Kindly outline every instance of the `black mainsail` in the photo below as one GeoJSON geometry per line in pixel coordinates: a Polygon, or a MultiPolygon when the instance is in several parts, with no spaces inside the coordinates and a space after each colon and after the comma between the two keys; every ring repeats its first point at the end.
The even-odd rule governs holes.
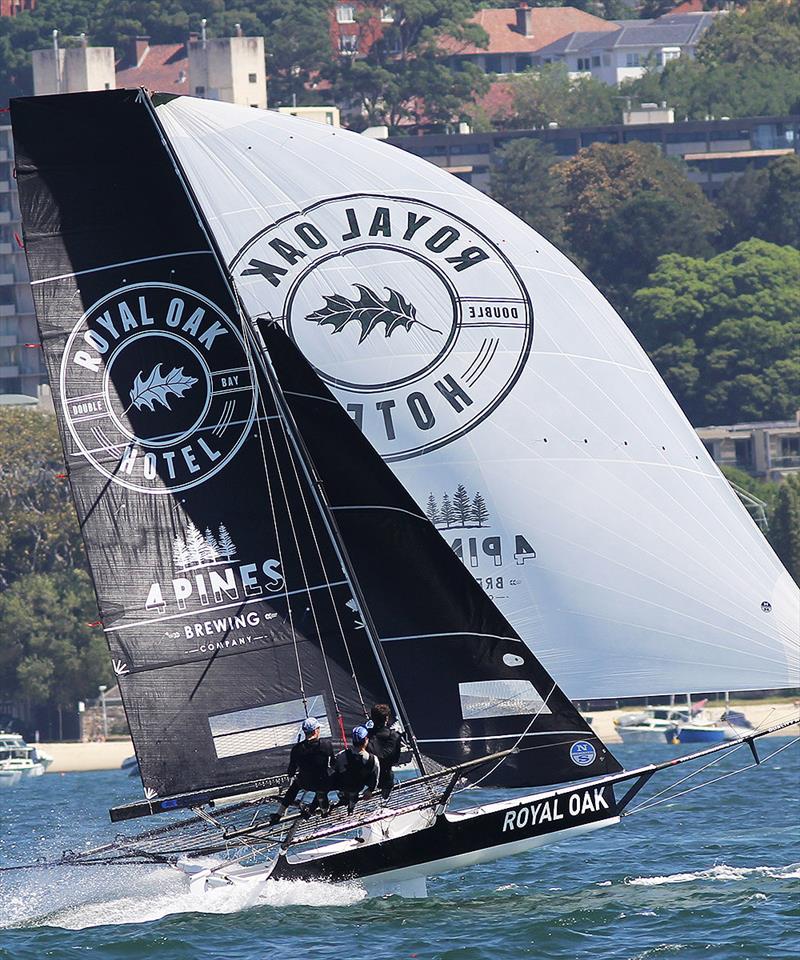
{"type": "Polygon", "coordinates": [[[374,700],[391,699],[426,755],[448,765],[516,746],[518,752],[481,774],[485,783],[548,785],[621,769],[359,432],[285,334],[267,325],[256,335],[236,302],[218,254],[144,93],[115,91],[17,100],[12,106],[19,190],[35,303],[69,475],[101,611],[148,798],[161,810],[176,805],[169,798],[211,789],[231,792],[282,774],[300,719],[314,713],[342,737],[374,700]]]}

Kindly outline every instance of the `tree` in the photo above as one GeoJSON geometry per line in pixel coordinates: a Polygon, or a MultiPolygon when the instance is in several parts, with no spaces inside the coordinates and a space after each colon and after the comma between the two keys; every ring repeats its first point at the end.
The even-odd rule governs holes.
{"type": "Polygon", "coordinates": [[[426,509],[426,517],[434,524],[438,523],[440,519],[437,503],[433,493],[431,492],[428,499],[426,509]]]}
{"type": "Polygon", "coordinates": [[[800,407],[800,289],[796,280],[800,274],[800,251],[790,246],[780,247],[754,238],[706,261],[672,254],[662,257],[646,284],[633,297],[631,319],[633,329],[692,422],[700,424],[788,418],[800,407]]]}
{"type": "Polygon", "coordinates": [[[456,521],[462,526],[466,526],[470,520],[471,506],[469,495],[463,484],[459,484],[453,498],[453,507],[456,521]]]}
{"type": "Polygon", "coordinates": [[[688,180],[684,165],[665,156],[653,145],[634,142],[624,146],[596,143],[557,166],[555,170],[563,180],[566,196],[565,237],[570,248],[591,279],[622,308],[626,307],[634,291],[643,284],[661,256],[672,251],[695,257],[713,253],[711,242],[719,228],[720,216],[697,185],[688,180]]]}
{"type": "Polygon", "coordinates": [[[442,496],[440,514],[441,521],[449,528],[456,519],[455,513],[449,497],[445,492],[442,496]]]}
{"type": "Polygon", "coordinates": [[[740,176],[731,178],[725,183],[716,201],[725,215],[723,237],[726,245],[731,246],[750,237],[758,237],[780,245],[790,244],[800,249],[800,217],[797,212],[800,208],[800,157],[794,154],[776,158],[765,169],[749,170],[740,176]]]}
{"type": "Polygon", "coordinates": [[[73,707],[77,701],[95,695],[98,684],[111,682],[111,667],[102,630],[89,626],[97,617],[97,606],[89,577],[84,571],[61,571],[47,574],[29,573],[22,576],[0,595],[0,689],[5,696],[26,698],[34,703],[73,707]]]}
{"type": "Polygon", "coordinates": [[[0,408],[0,588],[6,587],[16,579],[28,573],[40,573],[84,568],[85,562],[78,524],[65,475],[65,469],[54,417],[27,410],[0,408]]]}
{"type": "Polygon", "coordinates": [[[623,84],[622,92],[640,101],[667,101],[680,119],[703,119],[707,117],[771,116],[796,112],[800,103],[800,5],[779,0],[754,1],[739,12],[725,16],[719,15],[698,44],[696,59],[682,58],[669,62],[662,68],[653,62],[643,77],[623,84]]]}
{"type": "Polygon", "coordinates": [[[557,123],[562,126],[579,126],[605,124],[618,122],[620,118],[620,108],[615,89],[588,75],[572,80],[565,64],[555,63],[528,70],[511,78],[514,112],[513,122],[515,126],[543,127],[550,123],[557,123]]]}
{"type": "Polygon", "coordinates": [[[360,111],[363,125],[386,125],[395,133],[402,123],[404,130],[423,124],[446,124],[461,119],[465,112],[465,104],[488,89],[488,77],[472,63],[453,66],[452,51],[469,46],[485,46],[488,39],[484,31],[471,20],[476,8],[470,0],[409,0],[392,8],[394,20],[390,23],[382,23],[381,6],[365,6],[358,13],[358,55],[342,56],[329,73],[337,102],[351,103],[360,111]]]}
{"type": "Polygon", "coordinates": [[[478,527],[482,527],[487,521],[489,517],[489,513],[485,501],[480,492],[476,492],[475,496],[472,503],[470,518],[478,527]]]}
{"type": "Polygon", "coordinates": [[[225,525],[220,523],[218,530],[219,534],[219,540],[218,542],[220,555],[229,561],[237,553],[237,549],[225,525]]]}
{"type": "Polygon", "coordinates": [[[562,179],[554,175],[552,170],[557,158],[551,147],[535,139],[516,139],[495,154],[492,161],[490,185],[491,196],[561,249],[564,245],[564,220],[565,193],[562,179]]]}
{"type": "Polygon", "coordinates": [[[800,585],[800,485],[784,482],[778,489],[775,507],[770,520],[769,538],[775,551],[794,580],[800,585]]]}

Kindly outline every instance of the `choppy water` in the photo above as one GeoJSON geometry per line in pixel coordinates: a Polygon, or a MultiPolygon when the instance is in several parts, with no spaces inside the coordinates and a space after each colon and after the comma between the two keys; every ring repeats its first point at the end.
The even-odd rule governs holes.
{"type": "MultiPolygon", "coordinates": [[[[210,895],[191,895],[183,876],[167,867],[78,868],[0,875],[0,956],[1,960],[156,958],[160,960],[343,960],[347,958],[465,960],[536,958],[611,960],[796,960],[800,955],[800,745],[793,746],[756,771],[728,779],[585,838],[430,880],[427,900],[369,899],[357,884],[337,886],[320,883],[273,882],[257,890],[219,890],[210,895]]],[[[28,860],[113,835],[106,808],[133,797],[137,782],[115,773],[50,775],[0,792],[0,863],[28,860]]],[[[628,768],[669,757],[680,748],[642,744],[614,749],[628,768]]],[[[713,767],[715,775],[745,763],[742,752],[713,767]]],[[[479,791],[469,799],[498,799],[509,793],[479,791]]],[[[770,750],[784,741],[769,739],[770,750]]]]}

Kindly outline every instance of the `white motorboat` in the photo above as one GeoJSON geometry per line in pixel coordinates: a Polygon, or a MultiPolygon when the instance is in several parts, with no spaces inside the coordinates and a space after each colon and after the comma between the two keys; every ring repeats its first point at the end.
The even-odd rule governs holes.
{"type": "Polygon", "coordinates": [[[649,707],[644,710],[630,715],[621,717],[614,721],[617,731],[624,742],[663,741],[666,736],[674,731],[678,725],[689,721],[690,713],[688,709],[677,709],[673,707],[649,707]]]}
{"type": "Polygon", "coordinates": [[[0,732],[0,785],[7,786],[16,785],[23,777],[41,776],[54,760],[51,756],[40,751],[37,745],[28,745],[20,734],[14,733],[0,732]]]}

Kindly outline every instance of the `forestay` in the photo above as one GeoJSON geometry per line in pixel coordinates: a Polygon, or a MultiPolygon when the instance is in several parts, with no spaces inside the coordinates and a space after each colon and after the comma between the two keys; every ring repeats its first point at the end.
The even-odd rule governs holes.
{"type": "Polygon", "coordinates": [[[518,632],[573,698],[612,697],[697,690],[791,687],[800,684],[800,600],[796,586],[721,475],[639,345],[609,305],[569,261],[537,234],[485,196],[418,157],[348,132],[271,113],[179,96],[157,110],[228,263],[246,310],[286,331],[518,632]]]}

